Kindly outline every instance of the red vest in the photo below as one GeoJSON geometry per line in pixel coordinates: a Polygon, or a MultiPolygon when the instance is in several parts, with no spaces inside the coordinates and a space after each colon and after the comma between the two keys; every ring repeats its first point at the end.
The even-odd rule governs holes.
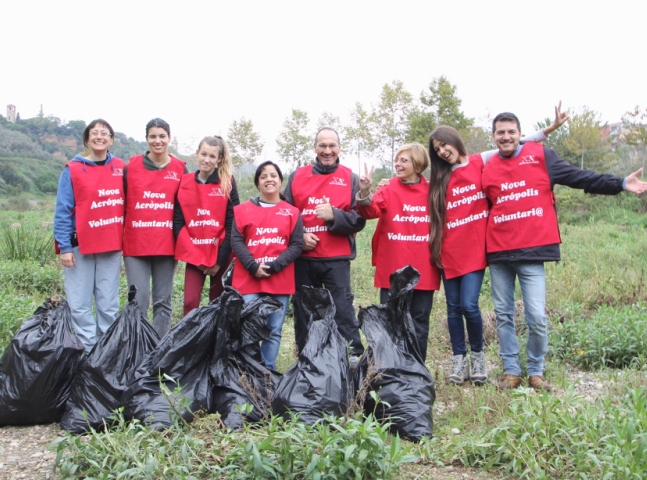
{"type": "Polygon", "coordinates": [[[123,256],[175,255],[175,244],[172,226],[175,197],[180,185],[180,181],[184,173],[185,163],[173,156],[168,166],[161,170],[152,171],[146,169],[143,163],[143,156],[139,155],[131,158],[128,165],[126,181],[127,185],[126,210],[124,234],[123,256]]]}
{"type": "Polygon", "coordinates": [[[203,265],[212,268],[216,263],[219,246],[225,238],[225,222],[228,199],[220,184],[202,184],[195,181],[195,172],[183,174],[177,196],[177,201],[183,213],[185,223],[176,241],[175,259],[183,261],[198,266],[203,265]]]}
{"type": "Polygon", "coordinates": [[[99,166],[93,166],[80,162],[73,161],[68,163],[75,201],[76,227],[80,253],[85,255],[113,251],[120,251],[122,247],[124,214],[123,171],[125,164],[123,160],[113,157],[110,163],[99,166]]]}
{"type": "Polygon", "coordinates": [[[482,189],[481,178],[483,167],[483,162],[479,153],[469,157],[469,163],[453,170],[446,190],[446,208],[441,251],[441,258],[447,280],[486,268],[487,264],[486,255],[486,233],[489,205],[486,197],[482,189]]]}
{"type": "Polygon", "coordinates": [[[317,204],[322,203],[325,195],[333,207],[346,211],[350,211],[352,192],[352,171],[346,167],[339,165],[335,173],[322,175],[312,173],[312,165],[298,168],[295,174],[291,185],[292,195],[294,204],[299,210],[303,219],[304,233],[314,233],[320,240],[315,248],[311,251],[303,252],[302,257],[325,258],[347,256],[351,255],[351,249],[347,235],[336,235],[329,233],[326,221],[317,219],[314,212],[317,204]]]}
{"type": "Polygon", "coordinates": [[[513,250],[561,243],[552,189],[545,163],[543,146],[535,143],[526,143],[518,156],[511,158],[502,158],[498,153],[492,156],[485,166],[482,177],[483,189],[492,205],[487,228],[487,252],[495,252],[513,250]]]}
{"type": "Polygon", "coordinates": [[[375,218],[377,211],[381,212],[373,239],[373,264],[376,268],[374,282],[376,288],[390,288],[389,278],[392,273],[407,265],[411,265],[420,272],[420,279],[415,290],[438,290],[440,286],[440,271],[432,264],[429,246],[430,221],[428,213],[428,198],[429,184],[423,176],[419,184],[405,185],[397,179],[392,179],[388,185],[377,190],[373,197],[372,205],[368,209],[358,204],[358,211],[364,218],[375,218]]]}
{"type": "MultiPolygon", "coordinates": [[[[283,201],[274,207],[262,207],[248,201],[233,208],[237,228],[243,237],[247,248],[259,264],[272,262],[284,251],[288,248],[290,239],[298,220],[299,212],[297,208],[283,201]]],[[[289,265],[278,273],[272,273],[268,278],[258,278],[245,269],[236,257],[232,285],[242,294],[258,293],[279,294],[295,294],[294,263],[289,265]]]]}

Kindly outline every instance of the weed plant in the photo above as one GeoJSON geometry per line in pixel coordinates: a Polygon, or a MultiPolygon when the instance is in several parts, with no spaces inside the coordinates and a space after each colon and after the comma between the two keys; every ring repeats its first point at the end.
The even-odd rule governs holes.
{"type": "Polygon", "coordinates": [[[647,365],[647,306],[643,304],[620,308],[620,310],[606,306],[601,307],[591,316],[579,316],[566,320],[555,329],[551,338],[551,344],[554,355],[581,368],[588,369],[599,369],[604,367],[621,368],[635,368],[640,369],[647,365]]]}
{"type": "MultiPolygon", "coordinates": [[[[486,425],[471,433],[455,438],[451,442],[435,439],[421,446],[419,451],[430,461],[461,464],[489,469],[503,469],[509,477],[532,479],[576,478],[642,479],[647,468],[647,390],[643,386],[637,389],[627,388],[617,397],[599,398],[592,402],[577,396],[570,390],[564,398],[547,393],[538,395],[526,388],[513,392],[509,404],[494,426],[486,425]]],[[[491,408],[483,405],[482,410],[491,408]]]]}
{"type": "Polygon", "coordinates": [[[0,354],[8,346],[16,332],[24,321],[30,317],[42,302],[38,302],[28,295],[16,295],[15,291],[8,289],[0,291],[0,354]]]}
{"type": "Polygon", "coordinates": [[[15,261],[30,260],[34,260],[38,262],[42,265],[53,261],[55,257],[53,233],[51,229],[36,228],[20,224],[17,227],[4,223],[0,227],[0,256],[5,260],[15,261]]]}
{"type": "Polygon", "coordinates": [[[9,261],[3,260],[0,263],[0,284],[3,288],[8,290],[13,289],[19,293],[32,295],[41,300],[56,294],[61,294],[63,290],[63,272],[59,267],[52,264],[41,265],[39,261],[33,260],[9,261]]]}

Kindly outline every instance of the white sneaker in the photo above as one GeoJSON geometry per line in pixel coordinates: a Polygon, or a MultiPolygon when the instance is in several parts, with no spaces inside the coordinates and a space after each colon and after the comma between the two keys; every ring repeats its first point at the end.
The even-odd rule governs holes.
{"type": "Polygon", "coordinates": [[[486,383],[488,377],[486,368],[485,363],[485,357],[484,352],[471,352],[470,357],[471,367],[470,378],[475,385],[482,385],[486,383]]]}
{"type": "Polygon", "coordinates": [[[463,384],[469,377],[469,365],[468,361],[466,357],[462,355],[454,355],[452,359],[452,371],[448,378],[450,382],[459,385],[463,384]]]}

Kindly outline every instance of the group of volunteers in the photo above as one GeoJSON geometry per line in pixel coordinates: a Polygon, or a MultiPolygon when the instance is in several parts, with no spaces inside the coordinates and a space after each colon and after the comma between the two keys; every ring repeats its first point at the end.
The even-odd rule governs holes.
{"type": "Polygon", "coordinates": [[[70,161],[60,176],[53,231],[65,273],[65,290],[77,334],[89,351],[118,314],[120,262],[123,254],[128,283],[137,286],[137,302],[146,313],[152,298],[153,325],[161,338],[170,330],[173,277],[178,260],[185,262],[184,315],[199,306],[205,278],[210,278],[209,299],[213,300],[223,292],[221,276],[234,258],[232,284],[248,303],[262,295],[272,295],[284,307],[268,318],[269,338],[260,345],[266,366],[275,369],[288,302],[292,295],[297,350],[305,347],[310,319],[302,303],[304,287],[327,288],[335,304],[335,322],[350,348],[351,364],[364,352],[351,289],[350,262],[356,257],[356,234],[364,228],[367,219],[378,219],[372,244],[372,261],[382,304],[387,301],[391,273],[409,264],[421,273],[410,304],[420,358],[426,358],[433,293],[444,283],[452,358],[451,382],[484,384],[487,380],[483,343],[483,326],[478,300],[486,266],[490,268],[491,284],[504,376],[497,386],[505,390],[522,384],[518,342],[514,324],[515,282],[519,280],[528,328],[527,351],[528,384],[535,389],[553,390],[543,374],[548,343],[544,262],[560,260],[560,239],[553,190],[556,183],[598,194],[645,193],[647,184],[638,179],[641,169],[624,178],[578,169],[539,143],[569,118],[557,106],[554,124],[523,139],[518,117],[508,112],[497,115],[492,123],[492,139],[498,150],[469,155],[457,130],[441,125],[430,134],[428,148],[416,142],[399,147],[394,160],[395,178],[382,180],[372,192],[373,168],[360,177],[340,163],[341,141],[336,129],[324,126],[314,137],[315,162],[295,170],[285,182],[280,167],[269,160],[259,164],[253,179],[260,196],[240,204],[227,142],[219,136],[204,137],[196,152],[198,171],[189,173],[184,162],[167,153],[171,135],[169,124],[156,117],[145,126],[149,151],[125,162],[110,153],[115,133],[106,120],[96,119],[83,132],[85,151],[70,161]],[[429,180],[422,174],[429,168],[429,180]]]}

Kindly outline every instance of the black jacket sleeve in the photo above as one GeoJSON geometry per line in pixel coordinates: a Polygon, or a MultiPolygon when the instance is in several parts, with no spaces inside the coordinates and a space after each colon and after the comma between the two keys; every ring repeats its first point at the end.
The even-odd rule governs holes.
{"type": "Polygon", "coordinates": [[[239,230],[235,221],[234,220],[231,231],[231,244],[233,252],[246,270],[253,274],[257,272],[260,265],[256,262],[245,243],[245,239],[239,230]]]}
{"type": "Polygon", "coordinates": [[[333,208],[334,217],[333,221],[327,222],[329,230],[332,233],[340,235],[350,235],[360,231],[366,226],[366,220],[360,216],[357,211],[356,196],[359,191],[359,178],[356,174],[352,174],[351,181],[352,185],[351,192],[351,202],[349,211],[333,208]]]}
{"type": "Polygon", "coordinates": [[[232,226],[234,222],[234,218],[233,207],[240,203],[236,184],[234,177],[231,177],[231,189],[229,199],[227,203],[227,209],[225,221],[225,237],[223,242],[218,251],[218,256],[216,264],[222,267],[227,265],[232,251],[231,244],[231,236],[232,226]]]}
{"type": "Polygon", "coordinates": [[[606,174],[601,174],[588,170],[583,170],[570,164],[563,159],[552,149],[544,147],[545,160],[552,188],[556,184],[565,185],[573,188],[582,189],[587,193],[597,194],[614,195],[623,191],[623,178],[614,175],[606,174]]]}

